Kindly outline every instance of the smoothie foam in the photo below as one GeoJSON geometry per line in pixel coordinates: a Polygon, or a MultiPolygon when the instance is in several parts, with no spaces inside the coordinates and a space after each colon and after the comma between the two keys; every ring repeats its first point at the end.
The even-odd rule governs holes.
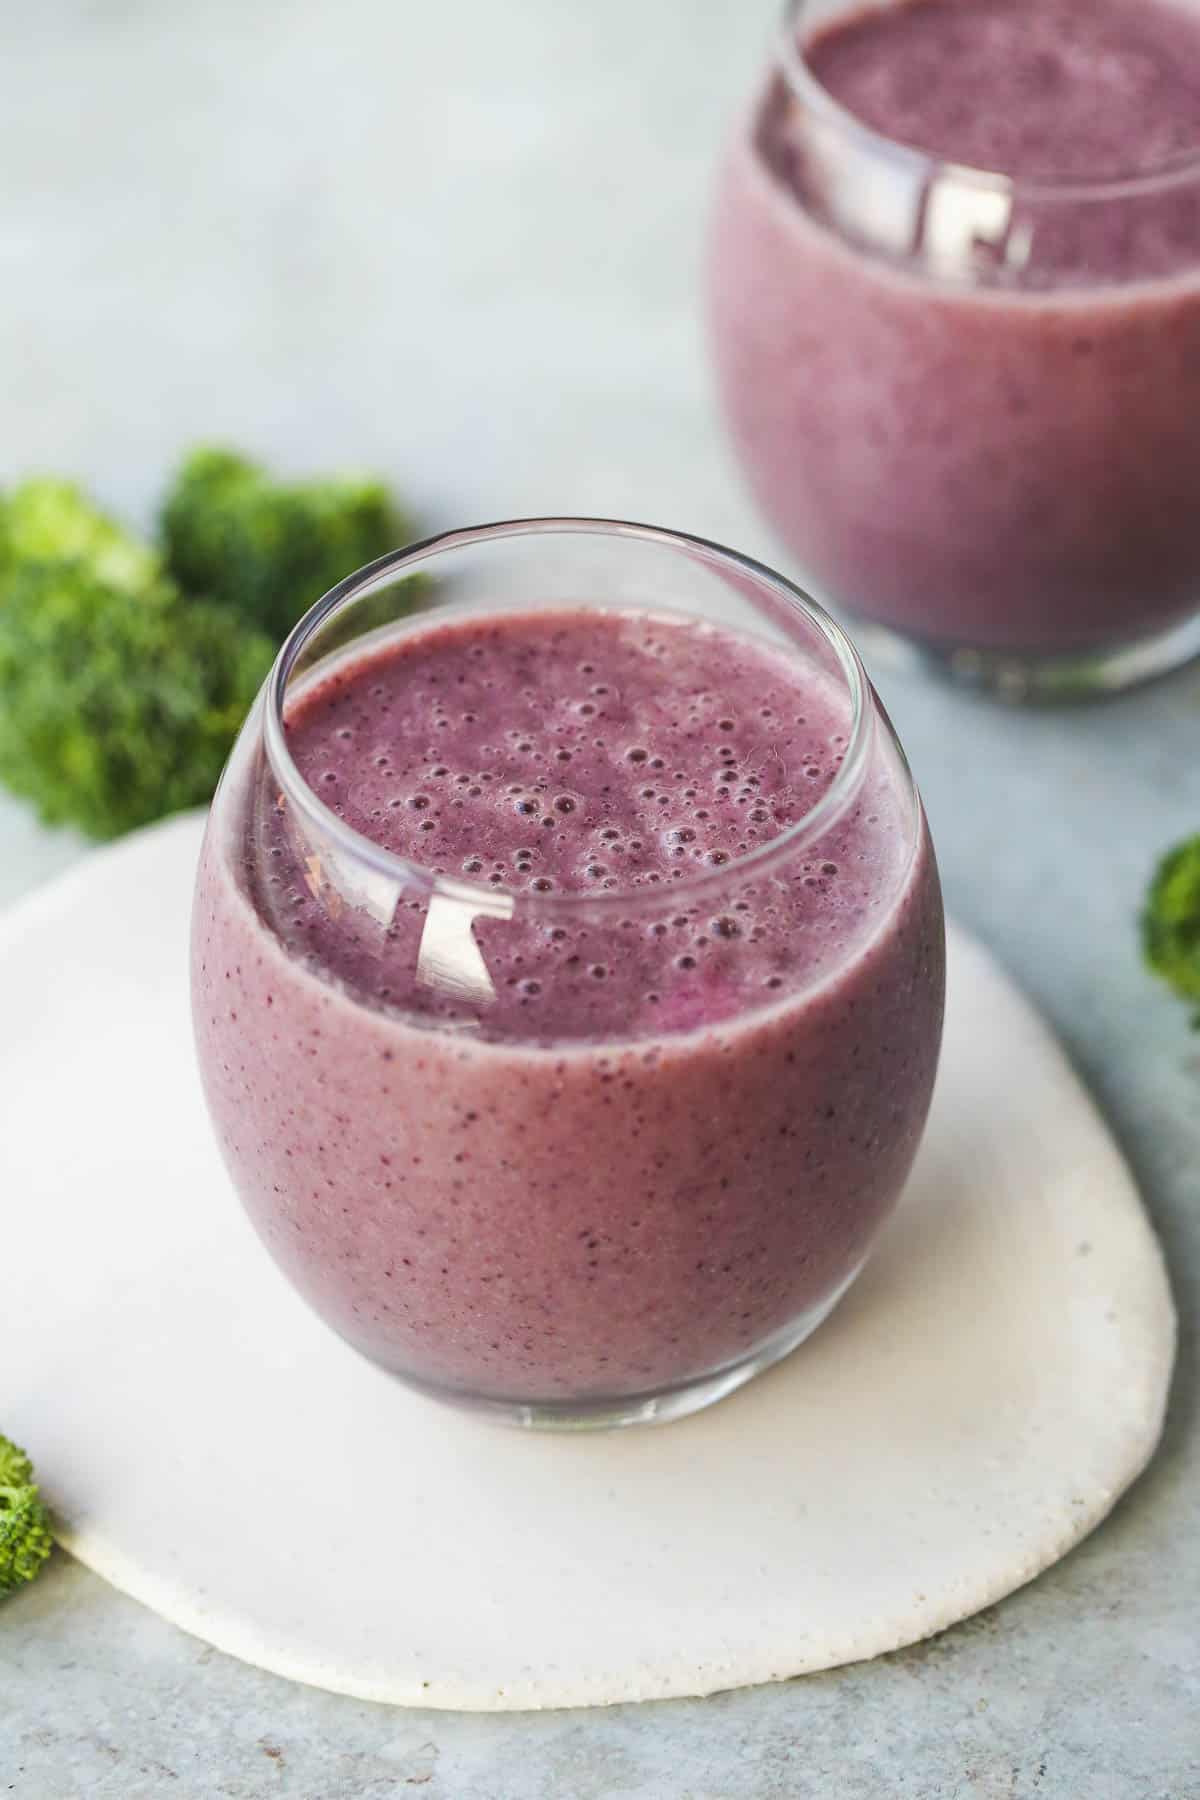
{"type": "Polygon", "coordinates": [[[853,115],[883,135],[945,160],[1017,176],[1055,180],[1127,175],[1152,169],[1200,146],[1200,17],[1185,6],[1158,0],[902,0],[901,4],[851,15],[811,37],[804,47],[805,60],[823,87],[853,115]]]}

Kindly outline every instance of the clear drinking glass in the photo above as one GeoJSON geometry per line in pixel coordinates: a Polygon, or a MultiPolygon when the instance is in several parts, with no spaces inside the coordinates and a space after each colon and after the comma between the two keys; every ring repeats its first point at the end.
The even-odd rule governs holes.
{"type": "Polygon", "coordinates": [[[722,173],[711,241],[710,314],[719,386],[738,452],[760,506],[797,559],[803,578],[850,619],[867,649],[901,650],[944,672],[1023,698],[1111,690],[1174,666],[1200,650],[1200,156],[1189,155],[1121,179],[1034,181],[939,161],[862,125],[819,83],[803,56],[812,35],[859,8],[856,0],[791,0],[767,81],[736,135],[722,173]]]}
{"type": "Polygon", "coordinates": [[[371,564],[314,605],[289,638],[235,748],[214,804],[198,879],[193,931],[193,1012],[204,1086],[228,1168],[264,1244],[317,1313],[361,1351],[425,1393],[528,1425],[605,1425],[674,1417],[721,1397],[793,1349],[824,1318],[856,1274],[906,1178],[926,1116],[940,1038],[944,955],[940,890],[921,806],[893,733],[842,630],[788,581],[727,549],[644,525],[548,518],[451,532],[371,564]],[[421,743],[419,777],[362,816],[374,831],[390,805],[430,855],[400,855],[358,828],[358,815],[414,731],[421,743]],[[527,837],[506,859],[472,851],[472,806],[527,837]],[[660,693],[680,697],[665,758],[632,714],[660,693]],[[306,774],[307,720],[345,720],[306,774]],[[615,784],[582,791],[575,773],[609,759],[615,784]],[[719,815],[738,842],[696,856],[719,815]],[[540,677],[511,674],[531,643],[541,648],[540,677]],[[569,662],[580,632],[598,634],[594,658],[569,662]],[[752,698],[738,668],[768,671],[752,698]]]}

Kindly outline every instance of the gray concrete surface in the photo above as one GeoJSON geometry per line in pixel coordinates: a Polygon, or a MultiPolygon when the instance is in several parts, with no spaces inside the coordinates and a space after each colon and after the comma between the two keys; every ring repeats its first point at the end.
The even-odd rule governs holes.
{"type": "MultiPolygon", "coordinates": [[[[7,13],[0,70],[0,356],[4,398],[0,480],[32,467],[73,470],[133,517],[147,517],[168,462],[189,439],[227,435],[297,468],[352,462],[384,467],[430,525],[543,510],[614,512],[681,525],[774,555],[741,490],[714,419],[695,300],[698,239],[716,142],[760,58],[771,0],[515,0],[431,8],[382,0],[43,0],[7,13]]],[[[0,1792],[31,1800],[300,1796],[313,1800],[767,1800],[791,1795],[823,1800],[1196,1800],[1200,1793],[1200,1495],[1193,1323],[1200,1284],[1200,1040],[1138,965],[1132,924],[1145,874],[1164,842],[1200,825],[1200,672],[1116,704],[1055,716],[1020,716],[885,674],[881,683],[925,789],[952,905],[1043,1004],[1102,1102],[1139,1173],[1170,1257],[1186,1331],[1166,1443],[1152,1469],[1096,1537],[1030,1589],[927,1646],[822,1677],[690,1703],[505,1718],[406,1713],[323,1695],[243,1667],[179,1633],[64,1559],[0,1615],[0,1792]]],[[[69,863],[82,847],[0,803],[0,904],[69,863]]]]}

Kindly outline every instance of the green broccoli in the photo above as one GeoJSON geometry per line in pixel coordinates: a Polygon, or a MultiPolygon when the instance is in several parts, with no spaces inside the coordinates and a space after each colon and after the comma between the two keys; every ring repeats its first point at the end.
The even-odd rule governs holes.
{"type": "Polygon", "coordinates": [[[346,477],[284,483],[273,481],[259,465],[227,449],[201,447],[188,454],[166,498],[160,519],[169,572],[185,591],[200,593],[231,607],[280,640],[311,603],[355,569],[403,543],[411,533],[408,521],[395,509],[385,487],[373,479],[346,477]]]}
{"type": "Polygon", "coordinates": [[[171,583],[161,578],[133,595],[105,580],[83,561],[17,564],[0,583],[0,780],[35,805],[45,823],[72,823],[94,837],[108,838],[210,798],[239,727],[273,659],[273,643],[222,606],[183,600],[171,583]]]}
{"type": "MultiPolygon", "coordinates": [[[[163,511],[167,559],[96,508],[76,486],[63,480],[31,479],[0,500],[0,780],[36,806],[46,823],[72,823],[93,836],[107,838],[209,798],[242,719],[271,663],[274,646],[313,598],[406,535],[407,527],[378,483],[345,479],[281,485],[232,451],[200,449],[187,458],[163,511]]],[[[378,602],[388,617],[395,617],[395,590],[378,602]]]]}
{"type": "Polygon", "coordinates": [[[10,568],[29,563],[68,562],[85,564],[96,578],[123,592],[137,594],[161,579],[161,558],[152,548],[140,542],[95,507],[73,482],[41,477],[21,484],[0,505],[0,580],[10,568]]]}
{"type": "MultiPolygon", "coordinates": [[[[1143,952],[1150,967],[1171,985],[1180,997],[1200,1007],[1200,833],[1176,845],[1160,861],[1148,891],[1141,921],[1143,952]]],[[[1193,1025],[1200,1030],[1200,1009],[1194,1017],[1193,1025]]]]}
{"type": "Polygon", "coordinates": [[[36,1577],[52,1550],[52,1536],[49,1515],[39,1495],[30,1460],[21,1448],[0,1434],[0,1596],[8,1594],[36,1577]]]}

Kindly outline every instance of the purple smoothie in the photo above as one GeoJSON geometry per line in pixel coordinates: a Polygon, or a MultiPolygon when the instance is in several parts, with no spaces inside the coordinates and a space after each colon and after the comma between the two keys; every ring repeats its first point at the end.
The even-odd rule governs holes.
{"type": "Polygon", "coordinates": [[[1148,639],[1194,614],[1200,594],[1200,176],[1080,200],[1019,184],[1136,175],[1200,150],[1200,13],[1148,0],[911,0],[847,17],[801,44],[818,103],[774,77],[729,159],[720,188],[710,268],[714,338],[725,408],[758,499],[814,584],[850,611],[929,644],[1047,654],[1093,650],[1148,639]],[[933,164],[896,161],[878,140],[854,139],[851,118],[922,154],[1019,178],[1006,229],[988,212],[997,184],[976,202],[933,164]],[[982,207],[975,249],[962,242],[962,205],[982,207]],[[845,111],[820,107],[820,90],[845,111]]]}
{"type": "Polygon", "coordinates": [[[288,750],[307,783],[358,833],[425,868],[514,897],[512,918],[477,917],[473,932],[495,989],[491,1000],[429,981],[418,965],[431,908],[419,886],[381,910],[352,906],[304,842],[262,759],[231,767],[230,832],[209,829],[195,915],[192,971],[200,1065],[225,1157],[257,1230],[293,1282],[340,1334],[383,1365],[444,1392],[553,1400],[657,1392],[737,1361],[829,1303],[858,1266],[908,1173],[929,1102],[942,1018],[943,950],[939,884],[919,809],[877,730],[857,789],[815,842],[749,870],[741,859],[803,818],[835,782],[850,732],[848,699],[803,661],[722,628],[634,612],[560,611],[421,622],[301,690],[286,716],[288,750]]]}

